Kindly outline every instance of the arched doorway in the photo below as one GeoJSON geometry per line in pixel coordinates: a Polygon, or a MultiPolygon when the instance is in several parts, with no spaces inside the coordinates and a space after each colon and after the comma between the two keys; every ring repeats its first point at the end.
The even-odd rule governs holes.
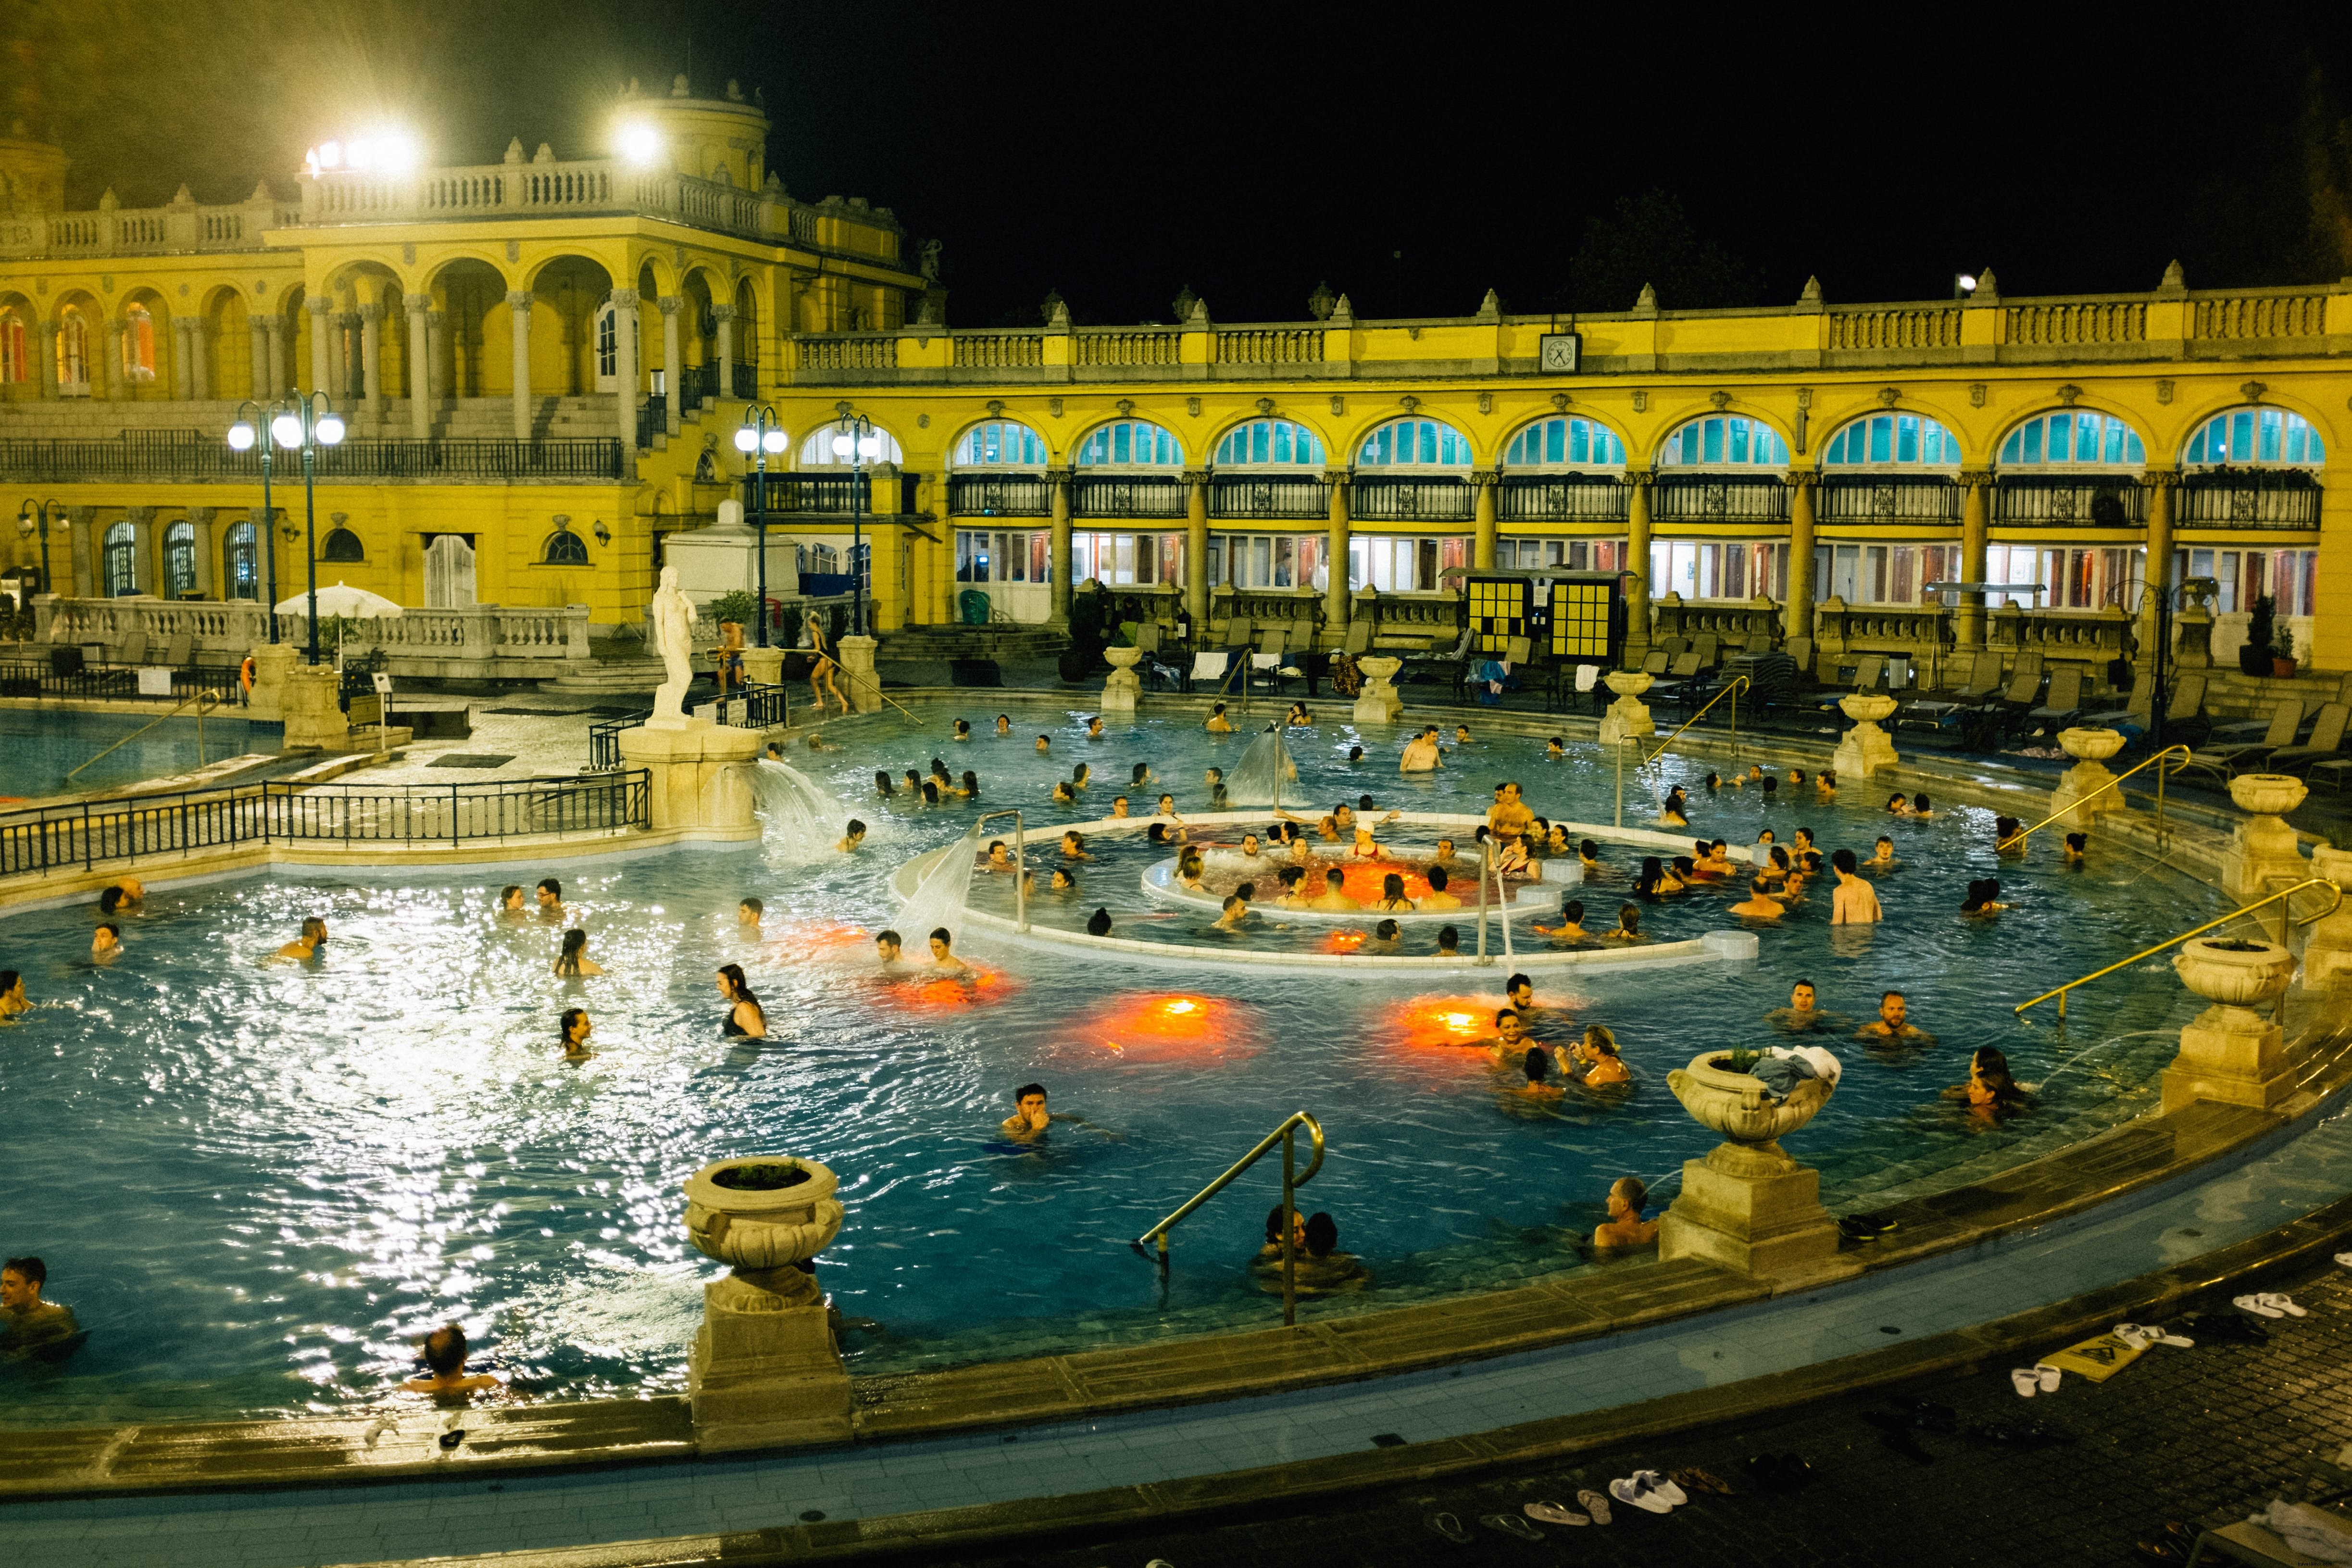
{"type": "Polygon", "coordinates": [[[476,554],[471,535],[446,533],[430,537],[425,553],[425,607],[438,609],[470,608],[477,603],[476,554]]]}

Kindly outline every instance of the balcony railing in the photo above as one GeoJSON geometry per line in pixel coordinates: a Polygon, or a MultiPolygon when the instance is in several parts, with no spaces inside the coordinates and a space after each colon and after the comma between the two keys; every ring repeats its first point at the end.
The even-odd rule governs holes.
{"type": "Polygon", "coordinates": [[[1212,517],[1223,519],[1328,519],[1329,511],[1329,487],[1320,477],[1304,476],[1213,475],[1210,482],[1209,510],[1212,517]]]}
{"type": "Polygon", "coordinates": [[[758,368],[756,363],[738,360],[730,363],[730,374],[733,398],[743,401],[755,401],[759,398],[758,368]]]}
{"type": "Polygon", "coordinates": [[[2003,475],[1995,485],[1991,521],[1997,524],[2138,527],[2146,521],[2146,492],[2135,478],[2128,475],[2003,475]]]}
{"type": "Polygon", "coordinates": [[[2256,470],[2249,471],[2211,471],[2185,475],[2180,484],[2175,510],[2175,527],[2242,529],[2315,530],[2319,527],[2321,490],[2315,477],[2298,470],[2256,470]]]}
{"type": "Polygon", "coordinates": [[[1496,510],[1499,521],[1509,522],[1558,521],[1605,523],[1622,523],[1627,518],[1632,487],[1614,475],[1573,473],[1558,475],[1507,475],[1500,479],[1496,510]]]}
{"type": "Polygon", "coordinates": [[[636,445],[640,450],[650,450],[654,446],[654,436],[667,434],[667,400],[666,395],[650,395],[638,408],[636,428],[636,445]]]}
{"type": "Polygon", "coordinates": [[[1960,520],[1962,493],[1954,480],[1940,475],[1825,475],[1817,493],[1816,520],[1822,523],[1952,523],[1960,520]]]}
{"type": "Polygon", "coordinates": [[[764,479],[764,499],[756,493],[751,475],[744,477],[740,498],[748,516],[762,505],[769,517],[797,513],[850,514],[854,503],[866,513],[912,513],[919,475],[899,472],[894,476],[857,475],[855,483],[849,471],[830,472],[768,473],[764,479]]]}
{"type": "MultiPolygon", "coordinates": [[[[429,479],[446,480],[534,479],[619,479],[626,474],[621,441],[616,437],[572,437],[525,440],[446,437],[423,439],[348,439],[336,446],[317,447],[317,475],[322,479],[429,479]]],[[[0,438],[0,477],[35,484],[119,479],[172,483],[261,479],[260,453],[234,451],[215,434],[190,431],[126,431],[112,438],[0,438]]],[[[279,479],[301,477],[299,460],[280,454],[273,470],[279,479]]]]}
{"type": "Polygon", "coordinates": [[[1186,483],[1178,476],[1127,476],[1078,474],[1071,479],[1071,507],[1074,517],[1093,519],[1180,518],[1187,514],[1186,483]]]}
{"type": "Polygon", "coordinates": [[[1044,516],[1051,513],[1051,484],[1043,475],[951,475],[949,483],[949,510],[956,516],[1044,516]]]}
{"type": "Polygon", "coordinates": [[[1457,478],[1359,478],[1353,481],[1350,510],[1352,517],[1367,521],[1468,521],[1475,516],[1475,489],[1467,479],[1457,478]]]}
{"type": "Polygon", "coordinates": [[[681,410],[686,411],[696,409],[703,403],[716,401],[719,395],[718,365],[714,363],[699,365],[688,365],[681,368],[680,381],[681,410]]]}
{"type": "MultiPolygon", "coordinates": [[[[506,666],[551,675],[548,662],[589,660],[588,605],[553,607],[475,605],[459,608],[406,608],[401,616],[358,620],[344,629],[344,647],[355,651],[383,647],[397,675],[459,675],[468,667],[506,666]]],[[[46,643],[126,648],[136,639],[145,649],[165,648],[184,635],[192,656],[207,655],[232,664],[271,637],[268,607],[250,601],[172,601],[142,597],[41,598],[34,600],[37,639],[46,643]]],[[[308,617],[289,611],[275,616],[280,641],[307,643],[308,617]]]]}
{"type": "Polygon", "coordinates": [[[1661,475],[1653,486],[1652,512],[1653,522],[1781,522],[1789,518],[1788,488],[1777,476],[1692,475],[1661,475]]]}
{"type": "Polygon", "coordinates": [[[148,253],[259,250],[264,232],[299,221],[299,205],[268,199],[217,206],[180,201],[163,207],[0,216],[0,258],[23,259],[131,255],[148,253]]]}

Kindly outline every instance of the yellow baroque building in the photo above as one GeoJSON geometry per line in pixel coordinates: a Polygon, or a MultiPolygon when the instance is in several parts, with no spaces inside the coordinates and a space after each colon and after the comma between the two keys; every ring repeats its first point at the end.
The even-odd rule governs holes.
{"type": "Polygon", "coordinates": [[[883,206],[791,197],[763,163],[766,117],[736,91],[699,100],[681,78],[667,96],[625,95],[614,157],[568,162],[515,142],[495,165],[407,168],[315,149],[289,201],[262,184],[245,203],[63,211],[64,151],[23,138],[0,142],[0,469],[24,518],[6,543],[16,583],[69,600],[240,601],[296,593],[309,569],[420,608],[560,612],[595,637],[638,626],[674,534],[720,528],[722,501],[752,500],[735,432],[758,409],[783,432],[761,484],[774,593],[841,587],[855,510],[870,555],[869,629],[907,651],[968,645],[985,626],[1058,628],[1086,579],[1211,643],[1240,615],[1300,646],[1451,647],[1459,611],[1449,566],[1560,567],[1625,574],[1629,651],[1702,630],[1799,650],[2034,647],[2093,662],[2147,653],[2154,590],[2211,617],[2210,652],[2225,660],[2265,595],[2306,665],[2352,668],[2352,517],[2340,475],[2352,447],[2352,285],[2207,292],[2170,270],[2147,293],[2007,299],[1990,272],[1966,298],[1891,304],[1831,304],[1813,285],[1785,307],[1677,311],[1644,296],[1617,313],[1522,316],[1489,297],[1467,317],[1371,321],[1321,291],[1298,322],[1223,324],[1188,295],[1161,324],[950,330],[934,266],[883,206]],[[309,532],[298,460],[281,454],[265,513],[258,456],[223,442],[242,405],[323,391],[351,431],[320,458],[309,532]],[[871,455],[853,479],[840,431],[864,420],[871,455]]]}

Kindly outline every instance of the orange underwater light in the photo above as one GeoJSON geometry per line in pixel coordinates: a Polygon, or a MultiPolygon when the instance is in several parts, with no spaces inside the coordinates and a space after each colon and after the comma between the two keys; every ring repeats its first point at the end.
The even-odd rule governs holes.
{"type": "Polygon", "coordinates": [[[1256,1010],[1226,999],[1189,994],[1143,993],[1105,998],[1071,1025],[1065,1040],[1068,1050],[1098,1059],[1105,1053],[1130,1062],[1193,1063],[1231,1059],[1253,1054],[1261,1022],[1256,1010]]]}
{"type": "Polygon", "coordinates": [[[1495,1036],[1494,1014],[1508,1003],[1499,995],[1476,997],[1457,995],[1423,995],[1401,1001],[1388,1007],[1382,1031],[1412,1048],[1442,1048],[1476,1046],[1495,1036]]]}

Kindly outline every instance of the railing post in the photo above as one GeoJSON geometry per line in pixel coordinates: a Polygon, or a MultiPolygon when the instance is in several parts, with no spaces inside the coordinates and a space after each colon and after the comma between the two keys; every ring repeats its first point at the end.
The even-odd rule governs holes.
{"type": "Polygon", "coordinates": [[[1295,1205],[1295,1130],[1286,1126],[1283,1140],[1283,1184],[1281,1232],[1283,1247],[1284,1297],[1284,1315],[1286,1327],[1296,1325],[1296,1233],[1293,1218],[1295,1205]]]}
{"type": "Polygon", "coordinates": [[[1478,914],[1476,945],[1476,963],[1482,965],[1486,964],[1488,874],[1492,865],[1492,836],[1482,844],[1482,865],[1478,890],[1478,914]]]}
{"type": "Polygon", "coordinates": [[[1023,816],[1017,810],[1014,814],[1015,825],[1015,878],[1016,931],[1025,934],[1030,929],[1025,908],[1025,883],[1027,877],[1025,863],[1025,833],[1023,816]]]}
{"type": "Polygon", "coordinates": [[[459,844],[458,803],[458,787],[454,782],[451,787],[451,810],[450,831],[452,847],[456,847],[459,844]]]}

